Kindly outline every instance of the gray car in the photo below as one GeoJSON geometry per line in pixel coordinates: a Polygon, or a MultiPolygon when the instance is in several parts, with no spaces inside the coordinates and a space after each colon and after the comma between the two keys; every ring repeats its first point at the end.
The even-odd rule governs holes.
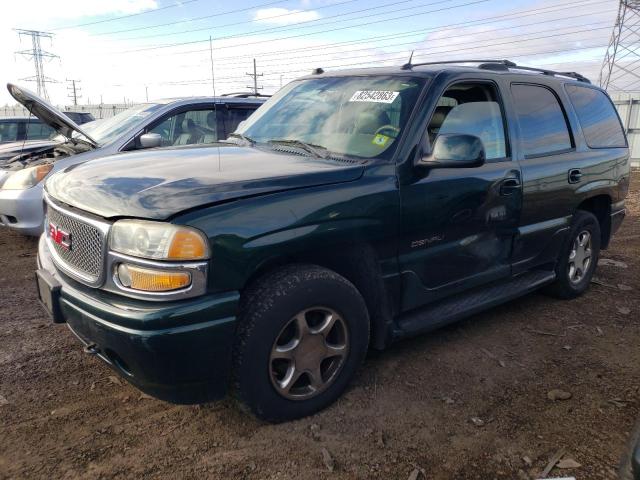
{"type": "Polygon", "coordinates": [[[90,123],[80,127],[61,112],[32,92],[9,83],[7,87],[13,97],[28,109],[44,123],[54,128],[59,134],[48,147],[17,155],[0,167],[0,226],[11,228],[23,234],[35,236],[42,232],[44,215],[42,191],[45,178],[69,166],[120,152],[164,146],[214,143],[225,138],[258,107],[264,102],[263,98],[246,98],[230,96],[214,97],[196,97],[164,100],[136,105],[108,119],[90,123]]]}

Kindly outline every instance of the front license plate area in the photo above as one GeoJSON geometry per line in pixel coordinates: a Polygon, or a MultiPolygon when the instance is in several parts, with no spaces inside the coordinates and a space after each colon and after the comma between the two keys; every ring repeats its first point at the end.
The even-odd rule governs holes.
{"type": "Polygon", "coordinates": [[[40,269],[36,271],[36,282],[38,293],[40,303],[47,312],[54,323],[65,323],[60,306],[60,299],[61,285],[48,271],[40,269]]]}

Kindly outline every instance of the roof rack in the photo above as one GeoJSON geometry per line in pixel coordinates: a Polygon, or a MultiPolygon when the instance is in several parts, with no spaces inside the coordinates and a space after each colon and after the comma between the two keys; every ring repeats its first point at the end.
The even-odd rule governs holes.
{"type": "Polygon", "coordinates": [[[416,66],[439,65],[470,63],[477,63],[479,68],[489,70],[499,70],[506,71],[511,69],[535,72],[550,76],[560,76],[574,79],[586,83],[591,83],[589,79],[576,72],[561,72],[545,69],[521,66],[512,61],[504,59],[493,59],[489,60],[485,59],[480,60],[476,59],[470,60],[463,60],[441,61],[416,63],[414,64],[410,61],[401,67],[404,70],[410,70],[416,66]]]}
{"type": "Polygon", "coordinates": [[[220,95],[223,97],[235,97],[239,98],[260,97],[268,98],[272,96],[271,95],[261,94],[262,93],[246,92],[230,92],[232,93],[227,93],[220,95]]]}

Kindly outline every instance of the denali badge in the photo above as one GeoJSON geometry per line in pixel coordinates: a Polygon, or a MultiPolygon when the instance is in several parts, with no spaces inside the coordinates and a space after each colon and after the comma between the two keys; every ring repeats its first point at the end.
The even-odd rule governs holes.
{"type": "Polygon", "coordinates": [[[67,250],[71,250],[71,234],[61,229],[57,226],[50,222],[49,225],[49,236],[56,244],[60,245],[63,249],[67,250]]]}

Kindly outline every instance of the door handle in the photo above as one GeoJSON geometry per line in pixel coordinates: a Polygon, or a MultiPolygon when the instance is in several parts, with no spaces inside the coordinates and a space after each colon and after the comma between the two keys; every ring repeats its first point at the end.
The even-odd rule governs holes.
{"type": "Polygon", "coordinates": [[[582,173],[580,169],[570,169],[568,173],[568,183],[573,184],[578,183],[581,181],[582,173]]]}
{"type": "Polygon", "coordinates": [[[516,191],[520,189],[521,183],[518,177],[509,177],[502,180],[501,182],[499,191],[501,196],[509,196],[516,192],[516,191]]]}

